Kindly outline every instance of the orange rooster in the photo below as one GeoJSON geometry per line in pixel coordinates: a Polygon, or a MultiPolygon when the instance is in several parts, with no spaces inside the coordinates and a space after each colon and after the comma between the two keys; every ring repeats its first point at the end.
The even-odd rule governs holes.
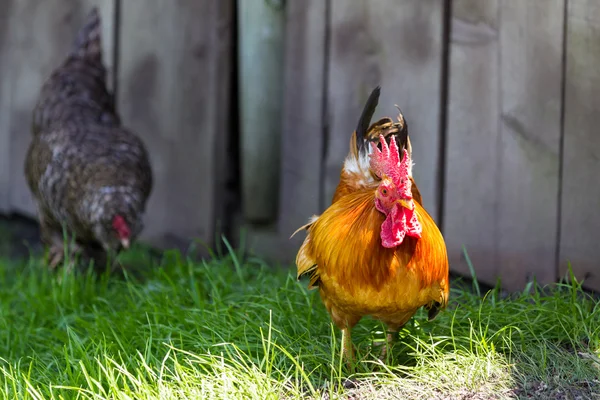
{"type": "MultiPolygon", "coordinates": [[[[350,367],[354,365],[354,353],[350,331],[363,316],[369,315],[384,322],[388,327],[387,343],[391,344],[395,334],[423,305],[427,308],[430,321],[448,304],[449,291],[448,258],[442,234],[431,217],[423,207],[420,194],[412,176],[411,147],[406,124],[401,112],[396,123],[390,118],[383,118],[369,126],[379,99],[380,88],[376,86],[369,98],[350,142],[350,151],[344,163],[339,182],[330,207],[319,216],[313,216],[308,224],[298,230],[306,229],[308,233],[296,257],[298,278],[308,274],[310,278],[309,288],[318,287],[321,298],[333,321],[342,331],[344,356],[350,367]]],[[[382,356],[387,352],[384,345],[382,356]]]]}

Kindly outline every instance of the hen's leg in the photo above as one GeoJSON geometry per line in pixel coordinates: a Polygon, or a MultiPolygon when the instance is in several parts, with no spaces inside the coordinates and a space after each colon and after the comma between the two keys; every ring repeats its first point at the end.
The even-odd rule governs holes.
{"type": "MultiPolygon", "coordinates": [[[[40,228],[41,238],[42,243],[48,247],[48,257],[47,264],[50,270],[56,269],[61,263],[65,262],[65,240],[62,229],[58,228],[51,218],[44,211],[38,207],[38,212],[40,228]]],[[[82,249],[76,244],[67,242],[68,263],[65,267],[69,270],[73,269],[76,254],[82,249]]]]}
{"type": "Polygon", "coordinates": [[[55,245],[50,245],[48,251],[48,267],[52,270],[56,269],[57,266],[63,261],[64,257],[64,251],[62,245],[61,246],[55,245]]]}
{"type": "Polygon", "coordinates": [[[48,267],[53,270],[64,260],[64,246],[62,237],[58,231],[45,222],[44,218],[40,215],[40,225],[41,239],[42,243],[48,247],[48,267]]]}
{"type": "Polygon", "coordinates": [[[64,267],[68,273],[69,272],[72,271],[75,267],[77,255],[81,252],[81,248],[75,243],[71,244],[67,244],[67,257],[65,260],[65,243],[64,245],[61,239],[60,243],[57,234],[54,244],[50,247],[49,252],[49,265],[50,269],[54,269],[58,267],[61,263],[64,263],[64,267]]]}

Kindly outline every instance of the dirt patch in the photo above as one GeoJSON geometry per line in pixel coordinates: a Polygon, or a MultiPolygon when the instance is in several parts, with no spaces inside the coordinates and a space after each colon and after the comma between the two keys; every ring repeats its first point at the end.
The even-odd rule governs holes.
{"type": "MultiPolygon", "coordinates": [[[[376,400],[399,399],[454,400],[497,400],[517,398],[513,392],[509,390],[498,392],[498,389],[491,386],[484,385],[477,391],[469,389],[460,389],[448,391],[443,391],[439,389],[429,387],[422,383],[416,383],[405,385],[388,384],[378,385],[374,385],[368,380],[345,380],[342,385],[334,384],[334,397],[330,396],[327,384],[319,390],[320,394],[319,400],[329,400],[336,398],[347,400],[376,400]]],[[[307,399],[311,398],[307,391],[307,399]]]]}
{"type": "MultiPolygon", "coordinates": [[[[600,400],[600,381],[586,382],[580,382],[569,385],[550,385],[541,381],[529,383],[526,387],[500,393],[484,388],[480,391],[474,391],[469,389],[455,390],[450,393],[444,393],[440,391],[431,392],[428,388],[420,388],[416,387],[411,390],[390,386],[379,388],[354,382],[351,386],[344,385],[344,395],[338,397],[349,400],[378,399],[394,399],[401,398],[441,400],[491,400],[510,399],[561,400],[600,400]]],[[[320,399],[331,399],[327,390],[322,390],[320,399]]]]}
{"type": "Polygon", "coordinates": [[[600,399],[600,380],[586,382],[577,382],[570,385],[561,385],[549,384],[545,382],[532,382],[526,385],[526,387],[517,389],[513,392],[514,398],[523,399],[531,399],[540,400],[544,399],[567,400],[596,400],[600,399]]]}

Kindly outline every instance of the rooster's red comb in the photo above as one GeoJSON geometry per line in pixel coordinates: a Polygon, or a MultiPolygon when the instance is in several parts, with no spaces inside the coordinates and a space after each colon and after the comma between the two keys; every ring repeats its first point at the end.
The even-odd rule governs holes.
{"type": "Polygon", "coordinates": [[[408,174],[410,167],[410,158],[408,153],[404,148],[402,160],[400,160],[399,150],[394,138],[390,139],[391,144],[388,146],[383,135],[380,135],[381,151],[377,146],[377,144],[372,142],[371,145],[373,150],[370,156],[370,166],[374,173],[381,178],[385,175],[392,179],[393,183],[398,187],[404,186],[404,182],[408,181],[408,174]]]}

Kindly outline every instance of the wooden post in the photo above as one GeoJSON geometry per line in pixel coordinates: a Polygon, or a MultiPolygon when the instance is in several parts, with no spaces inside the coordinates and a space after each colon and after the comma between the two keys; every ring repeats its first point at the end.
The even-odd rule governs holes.
{"type": "Polygon", "coordinates": [[[287,239],[298,227],[306,223],[311,216],[321,212],[320,196],[322,177],[322,161],[324,134],[324,105],[327,46],[327,9],[329,0],[287,0],[285,62],[285,91],[283,105],[283,128],[281,174],[282,178],[279,229],[282,238],[298,247],[304,238],[299,234],[291,241],[287,239]]]}
{"type": "Polygon", "coordinates": [[[284,70],[284,89],[282,106],[283,122],[280,171],[281,179],[279,199],[278,225],[273,229],[251,229],[249,245],[251,249],[261,256],[288,264],[293,262],[298,249],[304,238],[304,233],[300,233],[292,239],[288,238],[296,229],[307,222],[309,217],[322,211],[320,203],[322,178],[322,164],[324,133],[324,105],[326,66],[325,62],[327,49],[328,35],[327,29],[329,0],[286,0],[286,6],[284,70]]]}
{"type": "Polygon", "coordinates": [[[249,222],[265,223],[275,221],[278,209],[280,144],[281,129],[283,73],[284,9],[283,0],[259,1],[238,0],[238,20],[239,102],[241,149],[242,195],[244,217],[249,222]]]}

